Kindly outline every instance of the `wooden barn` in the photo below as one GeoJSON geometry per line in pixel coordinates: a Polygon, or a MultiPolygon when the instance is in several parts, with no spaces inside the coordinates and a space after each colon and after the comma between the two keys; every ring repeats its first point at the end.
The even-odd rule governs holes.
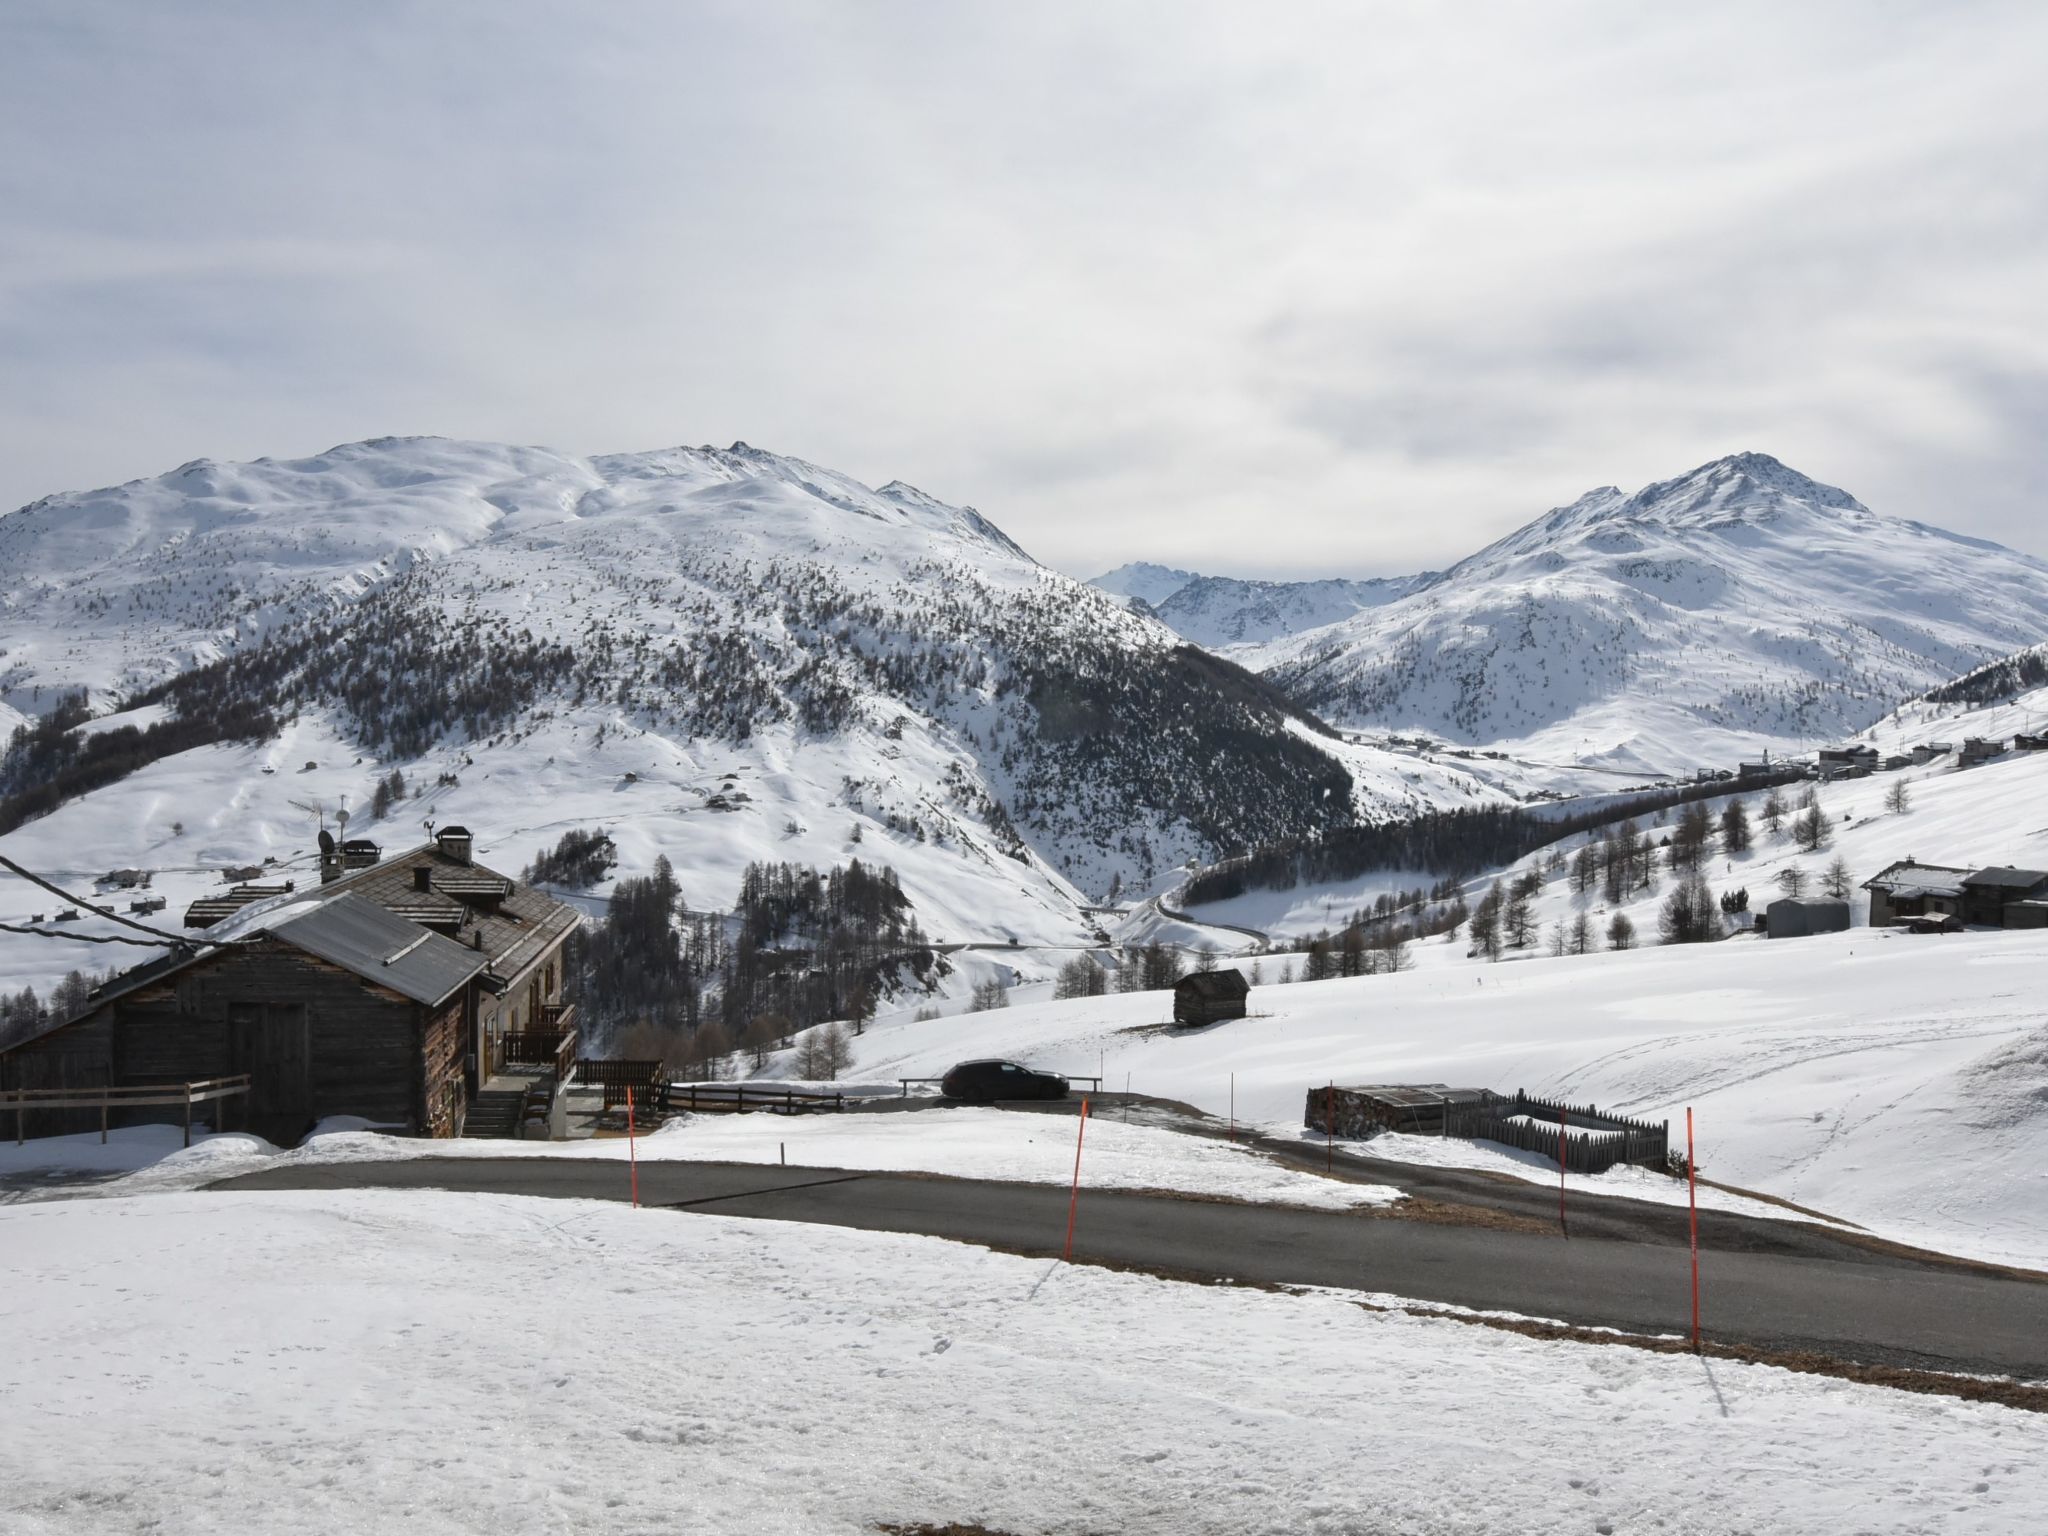
{"type": "Polygon", "coordinates": [[[1233,968],[1193,973],[1176,982],[1174,993],[1174,1022],[1184,1026],[1205,1025],[1246,1017],[1249,985],[1242,973],[1233,968]]]}
{"type": "MultiPolygon", "coordinates": [[[[512,1037],[574,1027],[561,1001],[563,944],[580,919],[573,907],[470,862],[468,833],[447,828],[438,840],[393,859],[342,871],[330,857],[322,885],[247,905],[224,919],[204,912],[205,937],[113,979],[96,991],[90,1011],[0,1053],[0,1090],[88,1089],[196,1082],[248,1074],[246,1109],[226,1109],[230,1121],[286,1146],[320,1119],[347,1114],[437,1137],[458,1134],[469,1101],[512,1037]]],[[[98,1127],[100,1111],[37,1111],[36,1135],[98,1127]]],[[[159,1110],[123,1109],[113,1123],[165,1118],[159,1110]]]]}

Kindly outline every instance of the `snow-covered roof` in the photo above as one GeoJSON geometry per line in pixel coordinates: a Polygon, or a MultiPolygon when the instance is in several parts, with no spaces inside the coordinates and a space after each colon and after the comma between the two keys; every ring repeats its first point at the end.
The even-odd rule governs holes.
{"type": "Polygon", "coordinates": [[[1970,873],[1962,883],[1966,886],[1987,887],[2031,892],[2035,888],[2048,883],[2048,871],[2031,870],[2002,866],[1992,866],[1970,873]]]}
{"type": "Polygon", "coordinates": [[[1955,896],[1960,894],[1964,880],[1971,873],[1967,868],[1924,865],[1908,860],[1894,864],[1862,884],[1865,890],[1881,890],[1894,897],[1926,896],[1930,895],[1955,896]]]}

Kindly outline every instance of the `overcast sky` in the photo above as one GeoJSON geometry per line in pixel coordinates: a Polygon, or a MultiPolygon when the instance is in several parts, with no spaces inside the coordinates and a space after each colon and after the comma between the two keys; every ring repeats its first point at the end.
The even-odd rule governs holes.
{"type": "Polygon", "coordinates": [[[231,4],[9,0],[0,20],[0,505],[162,471],[193,457],[291,456],[374,434],[444,433],[597,452],[738,439],[981,508],[1044,560],[1084,576],[1134,557],[1242,574],[1380,574],[1441,565],[1595,484],[1641,485],[1735,450],[1762,449],[1884,511],[2048,551],[2048,5],[2022,4],[1509,5],[887,4],[231,4]]]}

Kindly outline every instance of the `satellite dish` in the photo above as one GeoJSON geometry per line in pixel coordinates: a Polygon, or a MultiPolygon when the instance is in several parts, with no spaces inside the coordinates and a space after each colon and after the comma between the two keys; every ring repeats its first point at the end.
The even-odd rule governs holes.
{"type": "Polygon", "coordinates": [[[323,856],[330,857],[335,853],[335,841],[334,836],[323,828],[319,833],[319,847],[323,856]]]}

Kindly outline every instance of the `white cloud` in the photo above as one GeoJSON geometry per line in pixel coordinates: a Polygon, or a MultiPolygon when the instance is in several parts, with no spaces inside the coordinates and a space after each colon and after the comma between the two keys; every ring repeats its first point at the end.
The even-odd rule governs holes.
{"type": "Polygon", "coordinates": [[[1765,449],[1885,510],[2032,547],[2047,479],[2037,421],[2048,383],[2048,99],[2033,77],[2048,40],[2037,6],[1720,6],[1702,14],[1618,4],[1430,7],[355,4],[320,8],[196,3],[171,9],[72,4],[14,7],[0,29],[0,504],[210,457],[297,453],[380,432],[449,432],[594,451],[740,438],[983,507],[1043,558],[1083,572],[1137,556],[1243,572],[1386,571],[1441,564],[1595,483],[1643,483],[1737,448],[1765,449]]]}

